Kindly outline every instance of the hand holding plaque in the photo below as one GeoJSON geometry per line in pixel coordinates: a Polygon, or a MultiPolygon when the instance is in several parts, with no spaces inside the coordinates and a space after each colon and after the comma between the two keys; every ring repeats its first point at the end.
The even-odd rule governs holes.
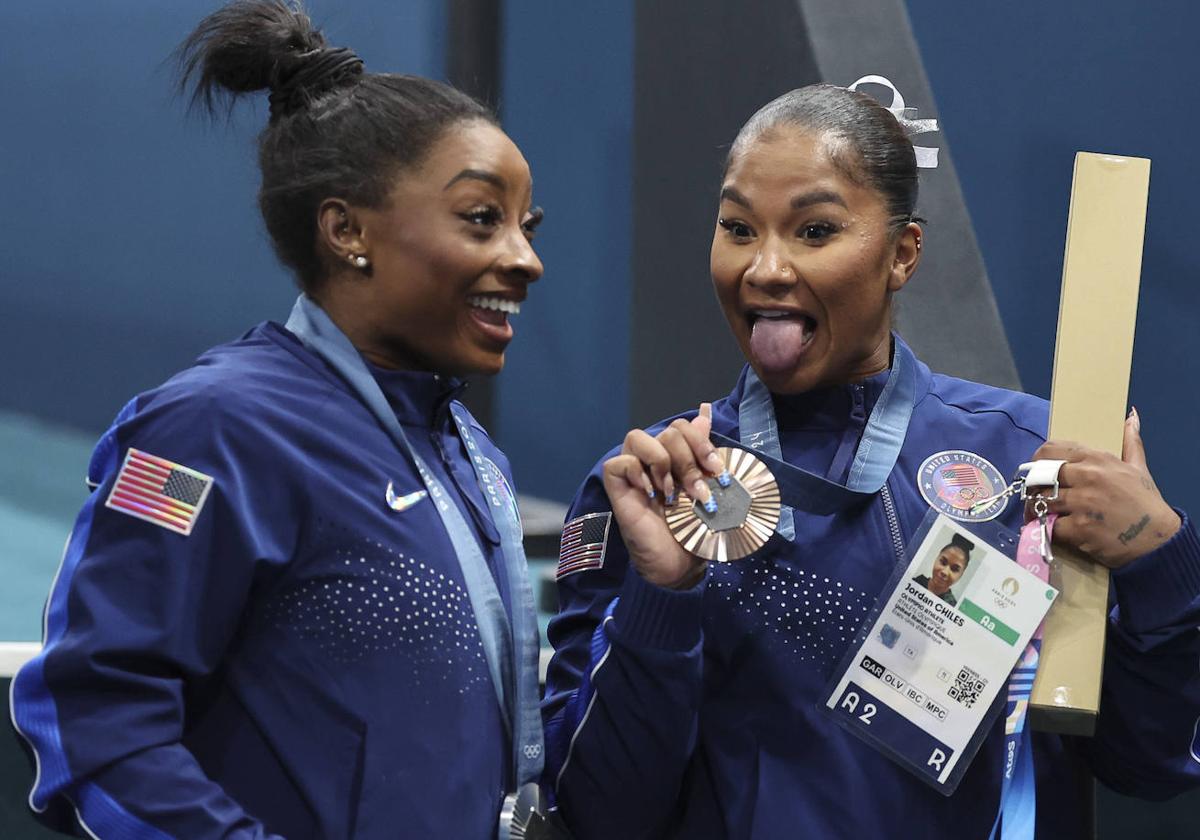
{"type": "Polygon", "coordinates": [[[1059,515],[1054,537],[1111,569],[1118,569],[1160,547],[1178,531],[1182,524],[1179,515],[1163,498],[1149,471],[1140,434],[1140,418],[1132,410],[1125,424],[1121,457],[1077,443],[1050,441],[1037,450],[1033,458],[1060,459],[1065,461],[1060,474],[1061,489],[1056,497],[1048,502],[1048,511],[1059,515]]]}

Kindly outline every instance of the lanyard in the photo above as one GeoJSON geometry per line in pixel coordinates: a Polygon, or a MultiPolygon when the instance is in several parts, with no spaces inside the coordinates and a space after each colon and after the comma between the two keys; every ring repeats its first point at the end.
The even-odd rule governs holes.
{"type": "Polygon", "coordinates": [[[787,541],[795,540],[793,507],[820,515],[827,515],[864,502],[880,490],[894,467],[903,444],[916,399],[917,363],[910,349],[895,335],[891,374],[871,414],[859,444],[845,485],[830,480],[786,463],[783,459],[778,428],[771,393],[751,369],[747,370],[739,405],[739,442],[714,433],[713,439],[722,445],[749,449],[765,462],[779,484],[784,504],[777,530],[787,541]]]}
{"type": "MultiPolygon", "coordinates": [[[[1036,807],[1036,792],[1030,731],[1025,727],[1029,701],[1039,662],[1041,643],[1041,628],[1039,626],[1009,679],[1006,713],[1005,763],[999,811],[990,837],[1005,840],[1032,840],[1035,833],[1036,807]]],[[[1046,583],[1049,578],[1049,567],[1045,559],[1056,515],[1047,514],[1044,526],[1035,519],[1022,528],[1018,547],[1017,562],[1046,583]]]]}
{"type": "Polygon", "coordinates": [[[430,495],[460,564],[488,666],[512,745],[515,787],[539,777],[543,762],[543,744],[537,680],[538,639],[519,523],[505,508],[491,470],[481,454],[470,427],[469,415],[459,403],[451,403],[451,411],[459,434],[470,455],[473,469],[491,508],[493,520],[501,537],[501,550],[513,604],[511,622],[478,542],[457,506],[409,442],[395,414],[355,348],[321,308],[303,293],[298,299],[285,327],[338,372],[375,416],[398,448],[413,461],[430,495]]]}

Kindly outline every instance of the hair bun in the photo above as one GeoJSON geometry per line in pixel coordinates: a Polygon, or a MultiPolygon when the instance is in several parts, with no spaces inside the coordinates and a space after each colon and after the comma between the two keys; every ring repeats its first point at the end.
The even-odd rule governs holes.
{"type": "Polygon", "coordinates": [[[299,94],[307,90],[310,97],[331,88],[352,75],[361,74],[362,63],[350,51],[328,48],[324,37],[299,5],[277,0],[235,0],[203,19],[177,50],[181,73],[180,87],[185,90],[194,82],[193,102],[202,104],[212,113],[216,99],[267,89],[272,90],[272,117],[308,101],[299,94]]]}
{"type": "Polygon", "coordinates": [[[326,47],[305,52],[285,54],[277,60],[272,70],[270,82],[270,110],[272,119],[300,109],[315,97],[363,74],[363,62],[352,49],[326,47]]]}

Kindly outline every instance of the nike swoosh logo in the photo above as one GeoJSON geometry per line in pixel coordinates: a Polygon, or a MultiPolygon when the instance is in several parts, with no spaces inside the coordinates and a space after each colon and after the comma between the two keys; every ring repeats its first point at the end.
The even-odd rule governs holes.
{"type": "Polygon", "coordinates": [[[385,495],[386,502],[391,509],[398,512],[402,512],[410,508],[428,496],[427,490],[420,490],[398,496],[395,492],[392,482],[389,481],[385,495]]]}

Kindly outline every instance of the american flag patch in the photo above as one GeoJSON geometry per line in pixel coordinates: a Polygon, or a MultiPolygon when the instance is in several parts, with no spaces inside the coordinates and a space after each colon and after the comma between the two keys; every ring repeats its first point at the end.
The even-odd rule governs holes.
{"type": "Polygon", "coordinates": [[[189,535],[213,484],[212,477],[167,460],[130,447],[106,504],[107,507],[156,524],[184,535],[189,535]]]}
{"type": "Polygon", "coordinates": [[[971,487],[984,485],[984,478],[980,471],[975,467],[963,464],[959,464],[942,470],[941,475],[946,485],[952,487],[971,487]]]}
{"type": "Polygon", "coordinates": [[[575,518],[565,525],[561,536],[560,555],[556,577],[560,578],[580,571],[602,568],[612,516],[611,512],[589,514],[575,518]]]}

